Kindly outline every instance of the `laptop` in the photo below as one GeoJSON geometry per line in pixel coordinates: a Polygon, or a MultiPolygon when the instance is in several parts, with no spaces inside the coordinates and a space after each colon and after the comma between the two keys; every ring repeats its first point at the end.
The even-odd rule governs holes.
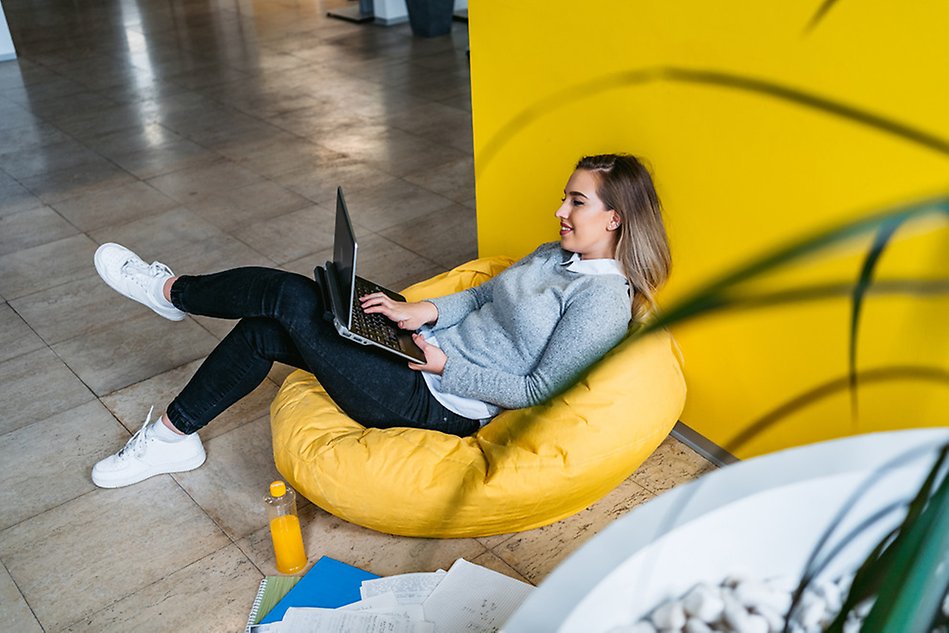
{"type": "Polygon", "coordinates": [[[405,301],[404,296],[357,276],[357,264],[358,246],[341,187],[337,187],[337,195],[333,260],[315,268],[313,274],[323,289],[326,304],[330,309],[334,325],[340,335],[363,345],[375,346],[415,363],[425,363],[424,354],[412,339],[412,333],[402,329],[382,314],[365,314],[357,297],[381,291],[396,301],[405,301]]]}

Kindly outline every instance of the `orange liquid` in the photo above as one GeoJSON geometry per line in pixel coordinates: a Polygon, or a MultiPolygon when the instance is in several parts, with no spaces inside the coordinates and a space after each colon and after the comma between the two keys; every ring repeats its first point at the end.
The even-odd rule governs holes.
{"type": "Polygon", "coordinates": [[[276,561],[276,566],[279,572],[286,574],[293,574],[303,569],[307,563],[299,520],[297,516],[291,515],[285,515],[275,518],[270,522],[270,526],[276,561]]]}

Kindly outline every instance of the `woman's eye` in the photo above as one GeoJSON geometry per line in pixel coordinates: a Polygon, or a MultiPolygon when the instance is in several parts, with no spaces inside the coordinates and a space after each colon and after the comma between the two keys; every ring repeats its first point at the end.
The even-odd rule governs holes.
{"type": "Polygon", "coordinates": [[[584,204],[583,201],[582,201],[578,199],[574,199],[572,202],[573,206],[581,206],[584,204]]]}

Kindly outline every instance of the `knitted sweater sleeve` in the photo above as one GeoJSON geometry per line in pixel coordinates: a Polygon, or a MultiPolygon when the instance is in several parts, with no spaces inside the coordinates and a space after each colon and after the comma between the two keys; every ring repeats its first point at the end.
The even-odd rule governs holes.
{"type": "Polygon", "coordinates": [[[495,367],[481,367],[462,358],[449,356],[442,375],[442,387],[448,392],[493,403],[507,409],[527,407],[541,403],[572,385],[588,367],[601,358],[626,335],[630,314],[629,300],[624,289],[622,292],[591,292],[578,294],[568,306],[556,326],[538,362],[527,375],[516,375],[495,367]]]}

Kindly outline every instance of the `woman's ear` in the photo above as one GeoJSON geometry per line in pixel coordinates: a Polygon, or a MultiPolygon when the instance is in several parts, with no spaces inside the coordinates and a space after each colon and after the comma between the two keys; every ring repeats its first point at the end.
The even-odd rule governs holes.
{"type": "Polygon", "coordinates": [[[608,230],[616,230],[620,227],[621,221],[621,217],[618,212],[614,210],[610,210],[611,216],[610,221],[608,225],[608,230]]]}

